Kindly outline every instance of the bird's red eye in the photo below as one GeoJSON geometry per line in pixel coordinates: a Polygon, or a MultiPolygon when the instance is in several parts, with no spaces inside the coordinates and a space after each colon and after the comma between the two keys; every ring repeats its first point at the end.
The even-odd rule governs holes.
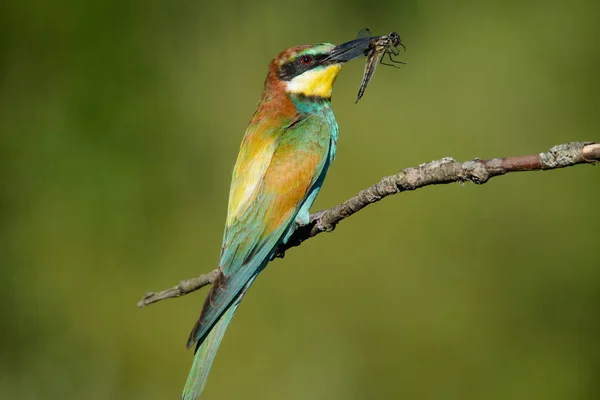
{"type": "Polygon", "coordinates": [[[302,64],[310,64],[312,62],[312,58],[309,56],[306,55],[302,56],[300,60],[302,64]]]}

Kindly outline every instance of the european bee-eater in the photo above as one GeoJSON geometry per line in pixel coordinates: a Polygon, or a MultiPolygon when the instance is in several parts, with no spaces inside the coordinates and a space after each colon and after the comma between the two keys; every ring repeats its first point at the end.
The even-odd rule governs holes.
{"type": "Polygon", "coordinates": [[[203,390],[218,347],[229,324],[244,295],[258,275],[273,258],[279,246],[287,241],[298,225],[309,223],[309,210],[319,191],[329,167],[335,156],[338,128],[331,106],[332,86],[344,63],[366,54],[370,42],[363,40],[356,40],[337,46],[328,43],[293,47],[282,52],[271,62],[260,102],[245,133],[234,169],[229,197],[228,210],[221,251],[218,276],[214,281],[205,301],[199,318],[192,330],[187,343],[188,348],[197,343],[195,357],[182,396],[184,400],[197,399],[203,390]]]}

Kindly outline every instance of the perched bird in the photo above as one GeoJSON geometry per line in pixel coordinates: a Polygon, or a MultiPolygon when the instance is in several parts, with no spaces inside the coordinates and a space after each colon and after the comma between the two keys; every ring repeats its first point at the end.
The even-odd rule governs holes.
{"type": "Polygon", "coordinates": [[[206,298],[199,318],[192,330],[187,343],[188,348],[197,343],[195,357],[182,396],[184,400],[197,399],[203,390],[217,350],[225,332],[244,295],[258,275],[273,258],[279,246],[287,241],[298,225],[309,223],[309,210],[319,191],[329,167],[335,156],[338,128],[331,106],[332,86],[344,63],[365,55],[370,44],[364,40],[355,40],[336,46],[328,43],[293,47],[282,52],[271,62],[262,97],[245,133],[234,169],[229,197],[228,210],[217,276],[206,298]]]}

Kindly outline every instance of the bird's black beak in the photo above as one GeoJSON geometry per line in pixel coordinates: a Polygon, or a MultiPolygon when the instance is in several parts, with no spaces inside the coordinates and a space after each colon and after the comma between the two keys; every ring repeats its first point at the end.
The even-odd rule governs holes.
{"type": "Polygon", "coordinates": [[[329,61],[340,63],[347,62],[352,60],[366,55],[371,45],[371,38],[361,38],[350,41],[339,45],[334,48],[327,59],[329,61]]]}

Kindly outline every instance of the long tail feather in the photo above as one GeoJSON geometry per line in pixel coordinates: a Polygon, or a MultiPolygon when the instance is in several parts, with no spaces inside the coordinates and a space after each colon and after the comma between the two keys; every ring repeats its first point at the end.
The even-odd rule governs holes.
{"type": "Polygon", "coordinates": [[[204,388],[212,365],[218,349],[226,330],[232,319],[243,297],[256,276],[253,276],[245,286],[242,291],[213,327],[210,332],[196,351],[191,369],[186,382],[182,396],[182,400],[195,400],[199,398],[204,388]]]}

